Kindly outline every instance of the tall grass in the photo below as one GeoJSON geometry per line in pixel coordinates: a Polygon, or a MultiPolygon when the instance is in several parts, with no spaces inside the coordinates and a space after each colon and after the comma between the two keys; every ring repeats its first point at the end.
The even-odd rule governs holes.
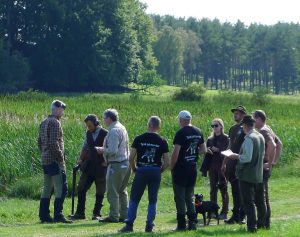
{"type": "MultiPolygon", "coordinates": [[[[162,126],[161,133],[171,145],[174,135],[178,128],[176,117],[179,111],[183,109],[189,110],[193,116],[193,123],[202,129],[206,137],[210,134],[210,121],[216,117],[221,117],[225,122],[225,130],[228,131],[229,127],[233,124],[231,108],[239,104],[244,104],[249,112],[259,109],[265,110],[269,118],[268,122],[283,141],[284,149],[281,163],[291,163],[300,153],[300,114],[293,98],[293,103],[289,104],[288,98],[278,100],[274,97],[269,103],[262,105],[256,105],[249,95],[240,93],[238,94],[224,93],[205,96],[204,100],[200,102],[172,102],[171,96],[159,95],[148,96],[135,99],[130,95],[86,94],[71,96],[55,96],[30,91],[30,92],[16,95],[0,96],[0,188],[22,177],[34,176],[39,173],[41,169],[39,152],[37,146],[37,140],[39,124],[49,113],[51,101],[55,98],[59,98],[67,103],[67,109],[62,121],[64,132],[67,163],[67,168],[69,172],[77,159],[81,148],[85,130],[83,119],[89,113],[94,113],[101,117],[102,112],[108,108],[115,108],[119,111],[121,122],[127,127],[131,142],[136,135],[145,131],[148,117],[155,114],[162,118],[162,126]]],[[[300,98],[295,99],[300,102],[300,98]]]]}

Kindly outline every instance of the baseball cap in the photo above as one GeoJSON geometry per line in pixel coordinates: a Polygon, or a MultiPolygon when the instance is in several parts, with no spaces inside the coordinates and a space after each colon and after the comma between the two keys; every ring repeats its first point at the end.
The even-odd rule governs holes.
{"type": "Polygon", "coordinates": [[[190,112],[186,110],[183,110],[179,112],[178,117],[178,118],[185,119],[191,119],[192,117],[192,116],[190,112]]]}
{"type": "Polygon", "coordinates": [[[239,111],[245,114],[247,113],[246,110],[246,108],[244,106],[240,105],[235,108],[232,108],[231,111],[233,114],[235,111],[239,111]]]}

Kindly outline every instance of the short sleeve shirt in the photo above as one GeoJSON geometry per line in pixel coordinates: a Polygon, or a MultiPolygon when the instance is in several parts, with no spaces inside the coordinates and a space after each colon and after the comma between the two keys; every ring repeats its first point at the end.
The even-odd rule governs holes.
{"type": "Polygon", "coordinates": [[[161,167],[162,163],[161,159],[163,154],[167,153],[169,152],[168,145],[167,141],[159,135],[155,133],[145,133],[141,135],[136,137],[133,142],[132,147],[136,149],[137,151],[137,166],[140,167],[161,167]]]}
{"type": "Polygon", "coordinates": [[[200,129],[194,126],[186,126],[182,128],[176,133],[173,143],[175,145],[180,145],[181,147],[179,153],[178,159],[176,165],[185,165],[196,164],[198,157],[199,152],[198,151],[199,145],[203,144],[204,142],[204,138],[202,133],[200,129]]]}

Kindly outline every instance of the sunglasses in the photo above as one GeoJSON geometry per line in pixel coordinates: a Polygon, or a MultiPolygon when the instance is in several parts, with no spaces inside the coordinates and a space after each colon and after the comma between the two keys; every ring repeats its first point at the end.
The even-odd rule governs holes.
{"type": "Polygon", "coordinates": [[[219,126],[219,124],[213,124],[212,123],[211,128],[218,128],[219,126]]]}

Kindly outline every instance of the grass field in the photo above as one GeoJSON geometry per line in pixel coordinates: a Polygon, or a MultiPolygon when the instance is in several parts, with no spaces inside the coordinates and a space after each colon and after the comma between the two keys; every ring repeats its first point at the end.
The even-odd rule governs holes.
{"type": "MultiPolygon", "coordinates": [[[[102,224],[90,220],[90,216],[94,199],[93,195],[94,191],[93,189],[89,191],[86,214],[89,219],[77,222],[71,225],[57,224],[39,224],[37,215],[38,211],[38,201],[19,199],[5,199],[0,202],[0,216],[1,220],[0,229],[0,236],[101,236],[105,235],[110,236],[126,236],[117,233],[123,224],[102,224]]],[[[271,231],[263,230],[259,231],[257,236],[289,236],[298,237],[300,232],[300,187],[298,178],[278,178],[272,179],[270,184],[271,190],[272,222],[271,231]]],[[[163,187],[159,193],[158,208],[154,236],[237,236],[242,236],[247,235],[244,225],[225,226],[221,221],[218,227],[215,220],[212,221],[211,226],[207,227],[203,227],[200,220],[197,231],[181,233],[175,233],[171,231],[176,227],[175,212],[172,189],[169,187],[163,187]]],[[[137,220],[135,224],[135,233],[129,236],[139,236],[144,235],[144,226],[146,217],[147,203],[147,195],[144,195],[140,207],[137,220]]],[[[196,192],[203,193],[208,198],[208,179],[201,178],[198,182],[196,192]]],[[[71,199],[66,199],[64,211],[66,214],[70,213],[71,199]]],[[[107,214],[108,203],[105,203],[103,214],[107,214]]]]}
{"type": "MultiPolygon", "coordinates": [[[[244,104],[249,112],[259,108],[265,110],[269,118],[268,122],[283,141],[284,149],[280,165],[275,168],[271,183],[271,199],[273,210],[273,223],[271,231],[260,231],[258,236],[300,236],[300,186],[298,181],[300,176],[300,115],[299,111],[300,97],[294,96],[269,96],[270,101],[263,105],[258,105],[250,94],[242,93],[235,94],[212,91],[207,92],[203,101],[199,102],[173,102],[170,95],[177,89],[172,87],[162,87],[152,91],[152,94],[133,96],[129,94],[89,94],[49,95],[32,92],[0,97],[0,236],[90,236],[115,235],[122,225],[118,224],[103,225],[89,220],[77,222],[71,226],[67,226],[59,224],[51,225],[38,225],[38,198],[41,191],[40,156],[36,143],[39,123],[49,114],[51,100],[58,98],[66,102],[68,106],[65,117],[61,120],[64,131],[68,174],[70,180],[72,167],[79,154],[85,130],[83,120],[88,113],[94,113],[101,117],[102,112],[108,108],[115,108],[119,111],[121,122],[127,127],[131,142],[136,135],[145,131],[148,117],[155,114],[162,118],[162,126],[161,133],[172,145],[172,139],[178,127],[176,116],[180,110],[186,109],[192,112],[194,124],[202,129],[206,137],[210,134],[210,121],[216,117],[220,117],[224,120],[226,132],[233,123],[230,109],[239,104],[244,104]],[[28,196],[30,199],[22,199],[28,196]]],[[[176,235],[169,231],[175,228],[175,209],[171,185],[170,172],[166,172],[163,176],[159,199],[155,233],[160,236],[176,235]]],[[[244,226],[227,226],[221,225],[201,228],[196,232],[179,233],[175,236],[241,236],[245,234],[244,226]]],[[[136,236],[142,235],[146,213],[146,198],[144,196],[136,225],[136,236]]],[[[208,197],[208,180],[199,176],[196,191],[203,193],[208,197]]],[[[90,191],[88,199],[88,209],[87,213],[91,212],[94,191],[90,191]]],[[[65,213],[70,213],[70,199],[66,199],[65,213]]],[[[103,213],[107,215],[107,203],[103,213]]]]}

